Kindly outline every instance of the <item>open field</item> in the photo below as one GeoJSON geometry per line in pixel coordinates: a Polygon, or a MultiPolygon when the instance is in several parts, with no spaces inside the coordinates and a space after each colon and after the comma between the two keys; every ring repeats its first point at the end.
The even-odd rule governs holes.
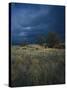
{"type": "Polygon", "coordinates": [[[11,86],[23,86],[38,85],[44,85],[57,84],[61,84],[65,83],[65,53],[64,49],[59,49],[45,48],[41,46],[37,45],[28,45],[26,46],[11,46],[11,86]]]}

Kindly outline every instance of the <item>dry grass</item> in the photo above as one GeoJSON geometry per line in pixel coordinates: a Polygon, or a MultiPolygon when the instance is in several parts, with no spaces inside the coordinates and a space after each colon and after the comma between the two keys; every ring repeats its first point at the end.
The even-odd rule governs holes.
{"type": "Polygon", "coordinates": [[[41,46],[37,45],[28,45],[23,47],[21,46],[12,46],[11,49],[11,82],[12,84],[10,85],[15,86],[22,86],[37,85],[56,84],[61,84],[65,82],[65,53],[64,49],[59,49],[45,48],[41,46]]]}

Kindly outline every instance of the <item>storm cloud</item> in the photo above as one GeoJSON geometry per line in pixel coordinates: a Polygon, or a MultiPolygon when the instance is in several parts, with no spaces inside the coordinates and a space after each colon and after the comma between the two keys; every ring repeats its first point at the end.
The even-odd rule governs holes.
{"type": "Polygon", "coordinates": [[[11,3],[11,36],[12,42],[21,42],[25,40],[29,41],[33,41],[33,40],[35,41],[37,35],[40,34],[45,34],[46,36],[47,32],[51,31],[55,31],[55,32],[59,33],[62,38],[63,39],[64,39],[65,29],[65,7],[63,6],[59,6],[47,5],[31,4],[14,3],[13,3],[11,3]]]}

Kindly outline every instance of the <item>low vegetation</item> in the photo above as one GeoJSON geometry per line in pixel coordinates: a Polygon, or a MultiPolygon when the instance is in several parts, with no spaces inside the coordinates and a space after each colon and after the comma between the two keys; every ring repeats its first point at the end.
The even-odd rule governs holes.
{"type": "Polygon", "coordinates": [[[63,84],[65,81],[65,53],[64,49],[47,48],[44,47],[39,45],[31,45],[21,46],[15,45],[17,46],[12,46],[11,49],[11,86],[17,87],[18,86],[23,86],[38,85],[43,85],[58,84],[63,84]]]}

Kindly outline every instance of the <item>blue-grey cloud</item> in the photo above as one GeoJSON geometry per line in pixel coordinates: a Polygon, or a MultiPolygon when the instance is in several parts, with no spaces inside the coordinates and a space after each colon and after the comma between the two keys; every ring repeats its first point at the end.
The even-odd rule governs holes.
{"type": "Polygon", "coordinates": [[[11,6],[11,34],[13,43],[15,41],[20,42],[27,39],[28,41],[34,38],[39,34],[45,34],[50,31],[55,31],[61,34],[60,35],[61,37],[62,35],[64,39],[65,26],[64,21],[65,23],[64,18],[65,18],[64,15],[65,15],[64,12],[64,7],[62,6],[54,6],[44,5],[28,4],[12,3],[11,6]]]}

